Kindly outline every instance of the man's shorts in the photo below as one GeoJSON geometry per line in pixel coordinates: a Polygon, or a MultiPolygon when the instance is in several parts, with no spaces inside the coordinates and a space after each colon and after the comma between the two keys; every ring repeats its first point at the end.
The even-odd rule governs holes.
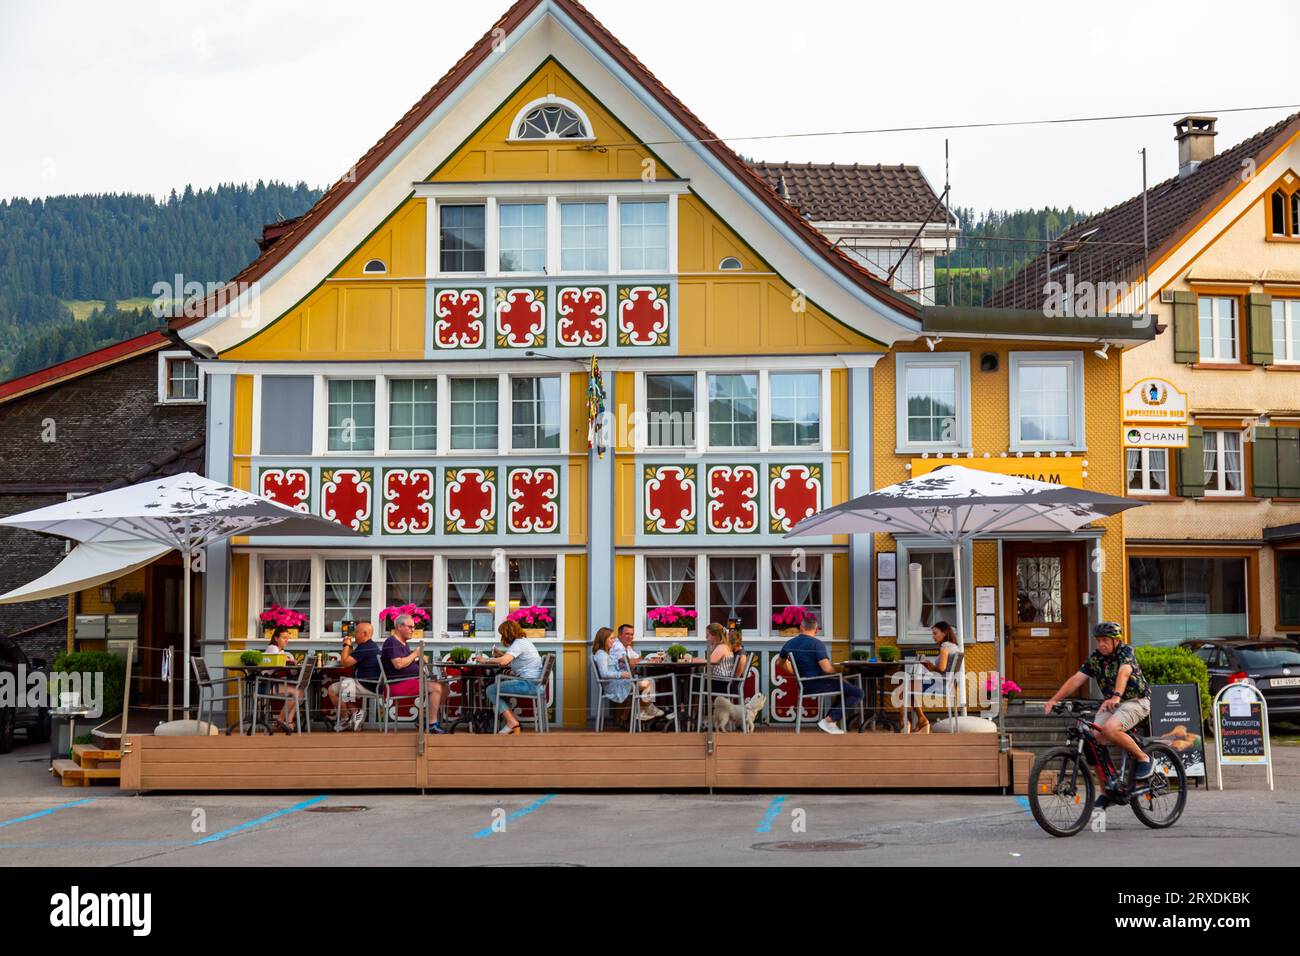
{"type": "Polygon", "coordinates": [[[1114,710],[1098,715],[1097,723],[1108,723],[1116,720],[1124,731],[1131,730],[1147,718],[1150,712],[1150,697],[1143,697],[1121,702],[1114,710]]]}

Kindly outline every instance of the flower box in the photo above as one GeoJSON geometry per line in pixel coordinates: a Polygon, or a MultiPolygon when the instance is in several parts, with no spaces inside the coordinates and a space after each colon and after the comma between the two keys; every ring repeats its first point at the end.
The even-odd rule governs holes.
{"type": "Polygon", "coordinates": [[[672,638],[687,637],[690,630],[686,627],[666,627],[656,626],[654,630],[654,636],[657,638],[672,638]]]}
{"type": "Polygon", "coordinates": [[[782,637],[789,638],[797,636],[800,632],[799,627],[784,627],[779,629],[778,634],[782,637]]]}
{"type": "Polygon", "coordinates": [[[546,632],[546,628],[524,628],[522,629],[524,637],[530,640],[540,640],[545,638],[546,632]]]}

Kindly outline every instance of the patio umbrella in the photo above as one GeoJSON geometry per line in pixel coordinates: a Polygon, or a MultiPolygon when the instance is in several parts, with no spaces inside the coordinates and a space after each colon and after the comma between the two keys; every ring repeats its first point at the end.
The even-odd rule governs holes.
{"type": "MultiPolygon", "coordinates": [[[[1126,498],[956,465],[944,465],[922,476],[914,477],[825,510],[801,520],[785,537],[855,533],[919,533],[943,538],[951,543],[953,554],[959,643],[964,652],[963,594],[961,576],[961,544],[977,536],[1019,532],[1057,533],[1074,531],[1087,524],[1144,503],[1126,498]]],[[[961,674],[962,712],[966,715],[964,653],[961,674]]]]}
{"type": "MultiPolygon", "coordinates": [[[[190,576],[192,557],[197,549],[242,534],[265,531],[277,536],[354,536],[354,532],[331,520],[297,511],[268,499],[192,473],[185,473],[76,499],[1,519],[0,524],[68,538],[83,544],[99,545],[106,554],[118,553],[120,564],[109,566],[110,559],[78,576],[64,575],[67,591],[78,590],[93,577],[139,565],[139,548],[130,548],[125,542],[145,542],[160,546],[159,555],[173,548],[181,553],[184,564],[184,655],[187,662],[190,648],[190,576]],[[128,559],[127,552],[136,552],[134,559],[128,559]]],[[[184,707],[189,707],[189,680],[184,685],[184,707]]],[[[30,593],[30,585],[13,592],[18,600],[26,599],[18,592],[30,593]]],[[[84,564],[84,551],[79,547],[74,554],[84,564]]]]}

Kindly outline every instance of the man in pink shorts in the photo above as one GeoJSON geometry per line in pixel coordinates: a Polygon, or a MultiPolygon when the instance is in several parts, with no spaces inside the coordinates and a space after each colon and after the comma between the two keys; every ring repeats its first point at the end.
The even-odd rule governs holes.
{"type": "MultiPolygon", "coordinates": [[[[399,707],[408,706],[413,707],[419,695],[419,681],[421,650],[407,646],[413,631],[413,618],[405,614],[398,617],[394,624],[393,633],[386,639],[382,651],[382,661],[387,681],[389,698],[398,700],[399,707]]],[[[444,682],[430,681],[428,685],[428,714],[431,719],[427,729],[432,733],[445,733],[439,721],[440,706],[447,686],[444,682]]]]}

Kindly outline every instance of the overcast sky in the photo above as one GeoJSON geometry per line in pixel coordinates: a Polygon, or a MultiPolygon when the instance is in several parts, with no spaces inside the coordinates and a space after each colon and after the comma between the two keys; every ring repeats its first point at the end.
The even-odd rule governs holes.
{"type": "MultiPolygon", "coordinates": [[[[1092,0],[1088,3],[861,0],[654,0],[587,0],[591,11],[703,120],[744,154],[768,160],[918,164],[941,189],[944,136],[951,138],[953,203],[981,208],[1054,205],[1096,210],[1139,191],[1141,147],[1148,147],[1151,182],[1176,172],[1172,117],[1064,126],[745,141],[739,136],[1136,113],[1207,111],[1300,103],[1300,4],[1290,0],[1225,5],[1220,1],[1092,0]]],[[[507,1],[321,0],[157,0],[0,0],[0,197],[123,191],[165,194],[170,188],[272,178],[323,186],[336,179],[478,39],[508,6],[507,1]]],[[[1220,151],[1300,107],[1220,115],[1220,151]]]]}

